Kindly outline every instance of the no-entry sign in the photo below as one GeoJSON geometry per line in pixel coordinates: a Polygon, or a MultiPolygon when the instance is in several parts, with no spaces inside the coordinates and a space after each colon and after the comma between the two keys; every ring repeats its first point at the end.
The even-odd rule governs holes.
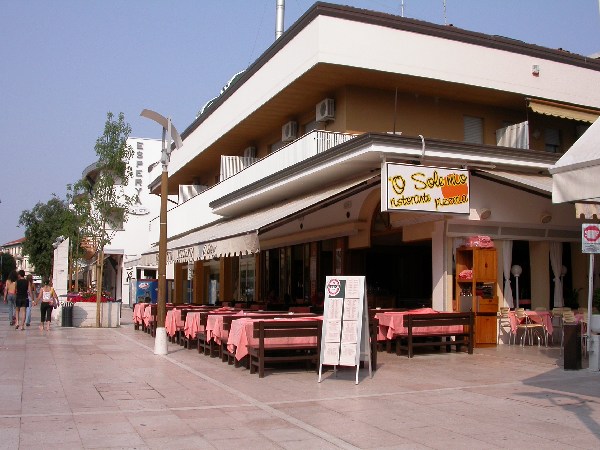
{"type": "Polygon", "coordinates": [[[600,226],[597,224],[582,224],[582,253],[600,253],[600,226]]]}

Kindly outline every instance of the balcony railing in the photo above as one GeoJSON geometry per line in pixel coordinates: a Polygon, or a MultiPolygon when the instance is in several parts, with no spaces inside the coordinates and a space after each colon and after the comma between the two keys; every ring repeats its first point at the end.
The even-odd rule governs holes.
{"type": "MultiPolygon", "coordinates": [[[[210,212],[210,203],[250,184],[269,176],[334,147],[355,138],[358,134],[350,134],[317,130],[306,134],[300,138],[233,174],[224,180],[203,191],[199,194],[169,211],[169,235],[176,235],[187,230],[190,217],[200,218],[203,223],[195,223],[194,226],[201,226],[213,222],[221,217],[210,212]],[[202,214],[198,214],[198,211],[206,211],[202,214]]],[[[151,232],[155,231],[154,220],[151,225],[151,232]]]]}

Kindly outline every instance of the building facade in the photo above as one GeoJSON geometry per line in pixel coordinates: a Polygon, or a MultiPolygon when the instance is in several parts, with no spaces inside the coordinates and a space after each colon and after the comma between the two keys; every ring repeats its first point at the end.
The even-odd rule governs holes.
{"type": "MultiPolygon", "coordinates": [[[[141,138],[130,138],[126,141],[133,149],[133,155],[129,164],[133,171],[133,177],[121,191],[126,195],[135,196],[136,200],[128,215],[127,219],[118,230],[113,230],[113,236],[111,242],[104,249],[105,260],[104,265],[103,290],[116,300],[122,300],[124,304],[128,304],[130,297],[130,289],[135,279],[142,278],[156,278],[156,267],[143,267],[138,265],[142,252],[148,248],[149,223],[151,218],[155,217],[160,211],[160,198],[148,191],[149,177],[148,167],[160,160],[162,145],[160,140],[141,138]]],[[[94,268],[96,255],[90,255],[90,259],[86,263],[81,275],[86,285],[95,285],[96,281],[94,268]]],[[[97,164],[92,164],[83,171],[82,176],[89,179],[93,182],[98,173],[97,164]]]]}
{"type": "Polygon", "coordinates": [[[0,248],[0,252],[7,253],[13,256],[15,260],[16,264],[16,271],[24,270],[26,274],[34,274],[35,268],[29,264],[29,257],[23,254],[23,245],[26,239],[27,238],[22,238],[3,244],[0,248]]]}
{"type": "MultiPolygon", "coordinates": [[[[404,307],[427,305],[439,310],[459,309],[461,293],[456,280],[457,249],[481,235],[494,241],[494,278],[491,285],[495,306],[514,305],[517,295],[522,304],[551,307],[568,300],[567,290],[586,295],[587,263],[580,250],[580,225],[570,204],[552,204],[550,168],[600,114],[600,61],[504,38],[349,7],[317,3],[287,31],[182,133],[183,147],[173,152],[169,169],[169,194],[176,195],[181,186],[203,186],[168,213],[168,277],[173,279],[173,301],[199,303],[218,301],[319,303],[326,275],[366,275],[370,305],[404,307]],[[447,196],[443,207],[423,207],[416,194],[405,198],[387,171],[397,169],[403,178],[421,180],[422,194],[441,187],[439,173],[465,179],[466,193],[447,196]],[[510,267],[521,266],[518,292],[510,267]],[[388,194],[394,190],[398,196],[392,206],[388,194]],[[460,209],[447,208],[449,203],[462,204],[460,209]]],[[[152,173],[151,191],[159,193],[160,175],[158,167],[152,173]]],[[[151,220],[151,241],[158,242],[158,219],[151,220]]],[[[156,262],[155,246],[141,258],[147,264],[156,262]]]]}

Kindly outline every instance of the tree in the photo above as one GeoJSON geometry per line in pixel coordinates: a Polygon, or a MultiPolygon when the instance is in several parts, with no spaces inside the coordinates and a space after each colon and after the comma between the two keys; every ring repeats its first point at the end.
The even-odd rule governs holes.
{"type": "Polygon", "coordinates": [[[94,176],[89,176],[80,180],[69,188],[69,195],[75,214],[79,219],[80,235],[86,246],[93,248],[96,256],[96,295],[97,303],[96,326],[100,328],[100,312],[102,293],[104,247],[110,243],[115,234],[127,220],[128,213],[135,200],[135,196],[125,195],[124,188],[134,174],[129,162],[133,155],[133,148],[126,143],[131,131],[131,126],[125,122],[123,113],[119,113],[117,118],[109,111],[105,124],[104,133],[96,141],[95,149],[98,159],[95,165],[94,176]]]}
{"type": "Polygon", "coordinates": [[[31,211],[27,210],[22,212],[19,218],[19,224],[25,227],[25,240],[23,246],[23,253],[29,257],[29,261],[35,268],[35,273],[43,277],[50,277],[52,273],[53,261],[53,253],[54,249],[52,245],[60,235],[69,236],[72,232],[72,214],[65,202],[53,194],[52,198],[45,204],[38,202],[31,211]]]}
{"type": "Polygon", "coordinates": [[[3,281],[7,279],[11,271],[16,269],[16,261],[14,257],[9,253],[4,252],[0,252],[0,280],[3,281]]]}

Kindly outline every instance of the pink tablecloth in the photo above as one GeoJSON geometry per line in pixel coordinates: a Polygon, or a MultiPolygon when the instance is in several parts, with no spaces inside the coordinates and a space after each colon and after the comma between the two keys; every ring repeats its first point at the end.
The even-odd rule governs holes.
{"type": "Polygon", "coordinates": [[[190,339],[194,339],[199,331],[203,331],[203,326],[202,328],[200,324],[200,320],[201,312],[188,312],[186,316],[184,327],[184,333],[186,337],[190,339]]]}
{"type": "Polygon", "coordinates": [[[181,310],[178,308],[174,308],[167,311],[165,321],[165,327],[166,331],[169,336],[174,336],[178,330],[184,329],[184,323],[181,318],[181,310]]]}
{"type": "MultiPolygon", "coordinates": [[[[524,311],[525,315],[534,323],[543,325],[547,333],[551,335],[553,334],[552,316],[549,311],[524,311]]],[[[511,328],[512,333],[516,333],[519,322],[514,311],[509,311],[509,317],[511,328]]]]}
{"type": "Polygon", "coordinates": [[[223,331],[223,319],[224,315],[233,315],[237,316],[244,317],[244,312],[239,312],[234,314],[231,313],[227,314],[218,314],[210,313],[207,318],[206,333],[206,337],[207,341],[214,340],[217,344],[221,344],[221,340],[228,337],[228,331],[223,331]]]}
{"type": "MultiPolygon", "coordinates": [[[[235,351],[235,359],[240,360],[248,354],[247,345],[256,345],[259,339],[253,337],[253,331],[254,323],[262,319],[246,318],[242,317],[232,322],[229,334],[227,347],[230,352],[235,351]]],[[[271,339],[265,344],[268,348],[269,345],[294,344],[316,344],[317,340],[316,337],[285,337],[271,339]]],[[[285,319],[267,319],[270,320],[322,320],[322,317],[303,317],[305,318],[285,319]]]]}
{"type": "MultiPolygon", "coordinates": [[[[431,308],[421,308],[408,311],[398,312],[390,312],[378,313],[374,316],[379,320],[378,340],[394,339],[395,336],[408,334],[408,330],[404,325],[404,316],[408,314],[444,314],[431,308]]],[[[463,332],[463,326],[458,325],[456,326],[428,327],[417,327],[413,328],[413,335],[422,335],[434,332],[463,332]]]]}
{"type": "Polygon", "coordinates": [[[149,326],[151,318],[151,305],[149,304],[145,304],[144,310],[142,318],[143,322],[146,325],[144,326],[149,326]]]}
{"type": "Polygon", "coordinates": [[[145,303],[138,303],[134,305],[133,314],[133,320],[135,324],[141,324],[143,320],[144,309],[146,305],[145,303]]]}

